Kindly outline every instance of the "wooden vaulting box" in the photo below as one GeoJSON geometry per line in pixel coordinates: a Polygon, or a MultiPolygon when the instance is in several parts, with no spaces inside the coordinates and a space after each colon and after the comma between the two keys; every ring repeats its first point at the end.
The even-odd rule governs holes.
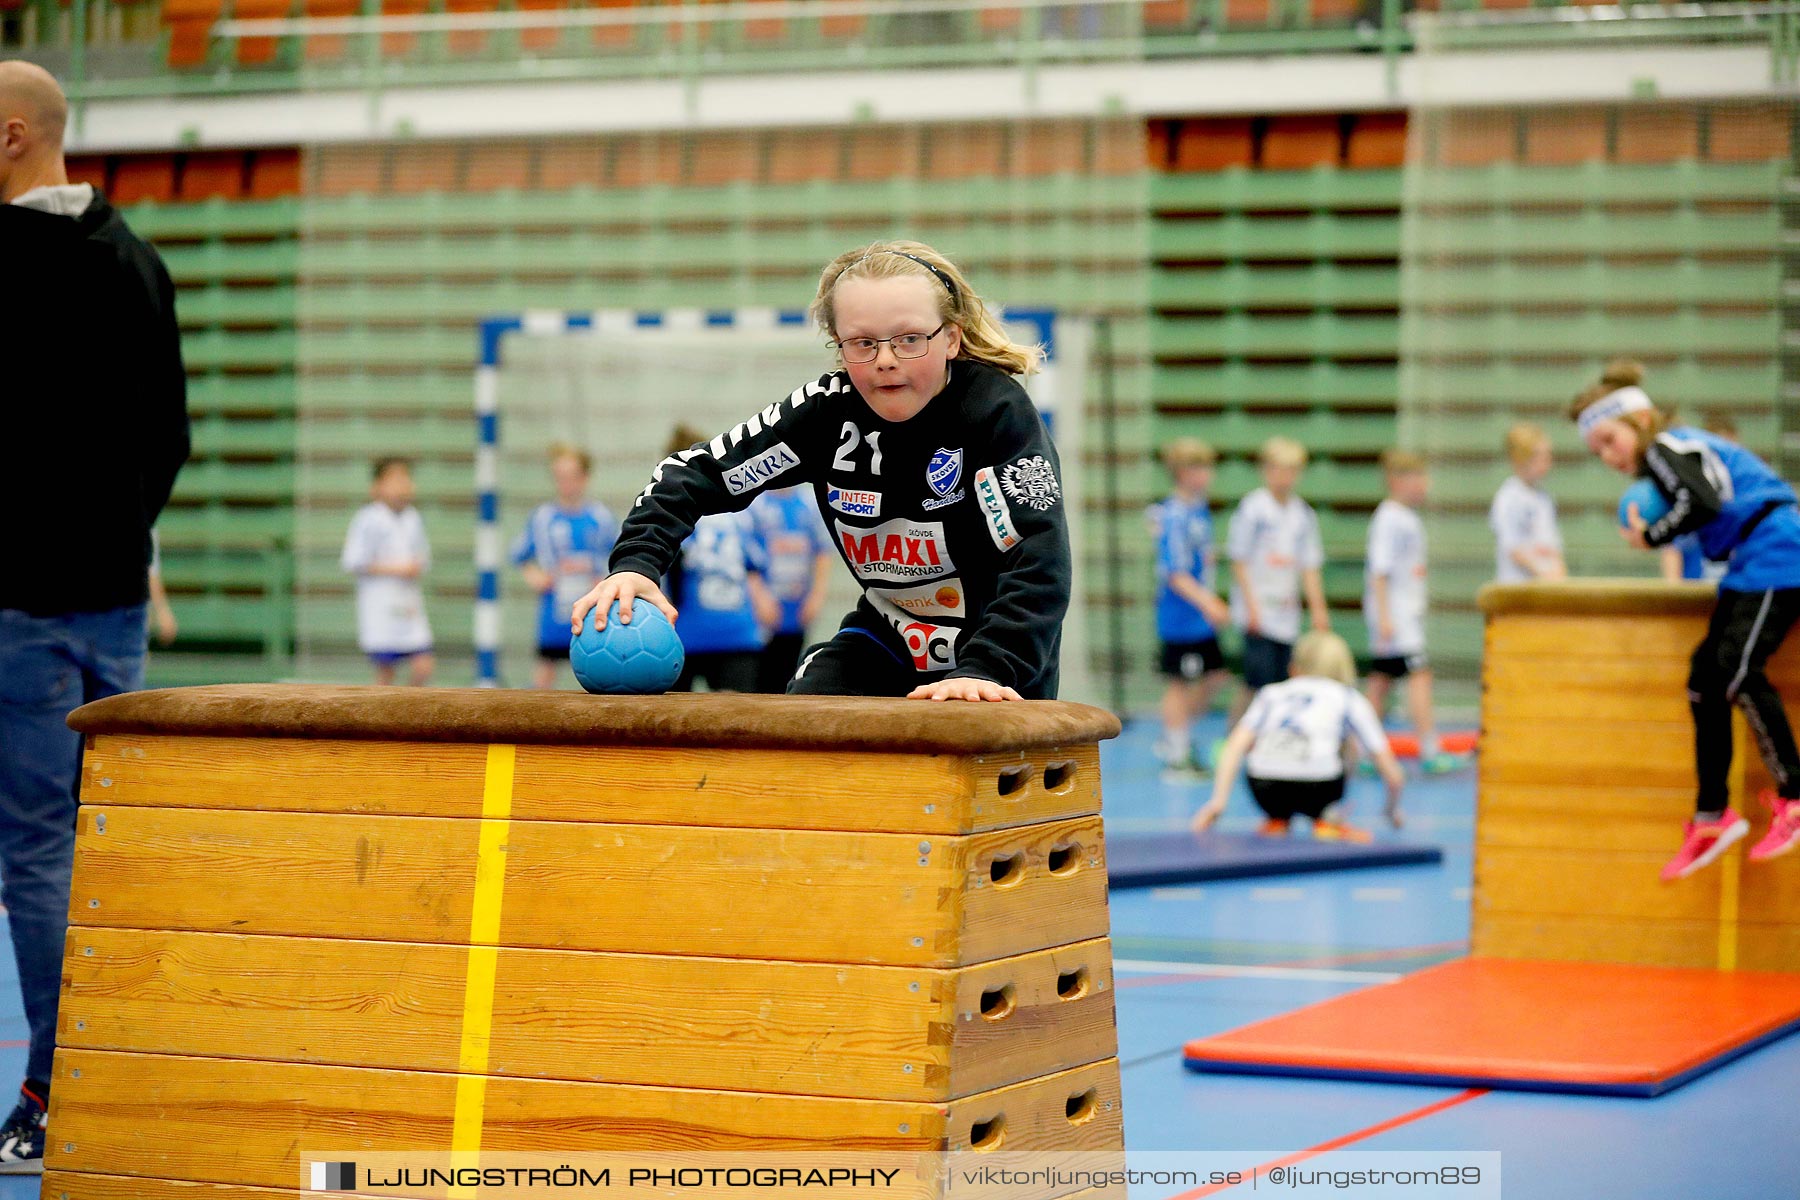
{"type": "Polygon", "coordinates": [[[1123,1147],[1097,745],[1119,729],[1111,715],[1071,704],[959,705],[789,697],[610,698],[513,692],[244,686],[138,693],[86,706],[71,721],[87,736],[45,1193],[73,1200],[299,1193],[306,1164],[321,1152],[646,1151],[677,1145],[697,1150],[1106,1151],[1123,1147]]]}
{"type": "MultiPolygon", "coordinates": [[[[1744,851],[1764,832],[1769,815],[1756,798],[1769,783],[1754,742],[1736,719],[1731,804],[1751,820],[1751,835],[1710,868],[1671,885],[1660,882],[1659,869],[1677,848],[1695,798],[1694,735],[1685,692],[1691,655],[1705,634],[1715,597],[1710,585],[1592,579],[1556,584],[1492,585],[1480,594],[1486,621],[1472,950],[1476,955],[1773,971],[1800,970],[1800,856],[1749,864],[1744,851]]],[[[1800,717],[1800,657],[1790,645],[1769,664],[1769,674],[1790,704],[1790,718],[1800,717]]]]}

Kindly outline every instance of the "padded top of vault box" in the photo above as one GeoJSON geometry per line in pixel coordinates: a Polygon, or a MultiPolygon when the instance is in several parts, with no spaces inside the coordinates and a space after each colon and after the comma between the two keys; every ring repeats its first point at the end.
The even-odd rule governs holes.
{"type": "Polygon", "coordinates": [[[166,689],[123,694],[85,705],[70,715],[69,726],[84,734],[124,733],[224,737],[262,737],[625,746],[673,746],[909,753],[976,754],[1084,744],[1118,736],[1121,724],[1112,714],[1090,706],[1056,701],[977,703],[841,697],[689,694],[624,697],[498,689],[437,689],[245,684],[166,689]]]}
{"type": "Polygon", "coordinates": [[[1718,600],[1716,586],[1704,583],[1625,578],[1592,578],[1584,579],[1484,585],[1478,593],[1478,606],[1487,616],[1506,614],[1561,616],[1708,616],[1718,600]]]}

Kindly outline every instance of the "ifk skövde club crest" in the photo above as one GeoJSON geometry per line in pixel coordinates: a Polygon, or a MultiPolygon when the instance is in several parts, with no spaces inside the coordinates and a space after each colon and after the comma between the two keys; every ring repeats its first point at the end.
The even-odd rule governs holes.
{"type": "Polygon", "coordinates": [[[940,447],[932,456],[927,465],[927,481],[936,496],[943,497],[952,492],[960,482],[964,451],[960,448],[953,451],[940,447]]]}

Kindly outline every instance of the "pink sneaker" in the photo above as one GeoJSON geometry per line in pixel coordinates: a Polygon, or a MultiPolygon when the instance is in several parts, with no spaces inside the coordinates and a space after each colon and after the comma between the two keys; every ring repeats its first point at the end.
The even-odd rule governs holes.
{"type": "Polygon", "coordinates": [[[1661,878],[1665,883],[1684,878],[1712,864],[1732,845],[1748,833],[1749,823],[1733,809],[1727,808],[1718,818],[1709,821],[1691,820],[1686,825],[1684,838],[1680,851],[1661,869],[1661,878]]]}
{"type": "Polygon", "coordinates": [[[1767,794],[1765,798],[1773,813],[1767,832],[1749,852],[1749,860],[1757,862],[1769,860],[1800,847],[1800,800],[1787,800],[1767,794]]]}

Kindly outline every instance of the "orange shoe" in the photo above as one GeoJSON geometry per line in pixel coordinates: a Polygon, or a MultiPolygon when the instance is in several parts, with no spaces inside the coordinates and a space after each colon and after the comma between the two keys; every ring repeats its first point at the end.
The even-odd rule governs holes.
{"type": "Polygon", "coordinates": [[[1257,837],[1284,838],[1289,836],[1289,820],[1269,818],[1264,821],[1257,831],[1257,837]]]}
{"type": "Polygon", "coordinates": [[[1372,834],[1365,830],[1344,823],[1320,819],[1313,824],[1313,835],[1316,840],[1337,841],[1354,844],[1367,844],[1373,842],[1372,834]]]}

